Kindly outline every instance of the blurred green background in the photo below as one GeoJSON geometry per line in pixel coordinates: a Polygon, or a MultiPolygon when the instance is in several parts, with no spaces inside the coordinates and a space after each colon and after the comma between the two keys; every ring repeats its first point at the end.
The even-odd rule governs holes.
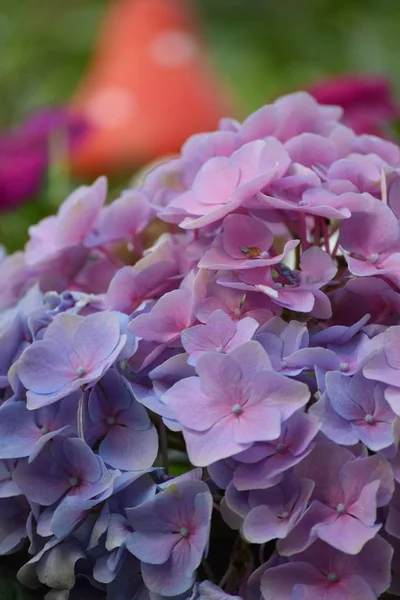
{"type": "MultiPolygon", "coordinates": [[[[400,0],[197,0],[196,4],[202,20],[211,55],[226,79],[228,86],[237,98],[242,116],[280,94],[305,87],[326,76],[343,72],[376,73],[387,75],[393,82],[395,88],[400,91],[399,57],[400,53],[400,0]]],[[[108,0],[0,0],[0,128],[5,129],[16,125],[35,109],[50,105],[67,103],[84,71],[93,46],[98,26],[108,0]]],[[[40,198],[10,214],[0,215],[0,241],[12,251],[25,242],[27,226],[49,212],[61,201],[66,189],[79,182],[65,182],[53,173],[40,198]]]]}
{"type": "MultiPolygon", "coordinates": [[[[245,111],[253,110],[270,98],[284,91],[305,86],[328,74],[346,71],[385,73],[399,86],[400,82],[399,64],[400,52],[400,2],[396,0],[197,0],[196,4],[201,17],[212,55],[241,101],[245,111]]],[[[107,0],[0,0],[0,127],[18,123],[28,112],[51,103],[65,103],[74,90],[86,65],[107,0]]]]}

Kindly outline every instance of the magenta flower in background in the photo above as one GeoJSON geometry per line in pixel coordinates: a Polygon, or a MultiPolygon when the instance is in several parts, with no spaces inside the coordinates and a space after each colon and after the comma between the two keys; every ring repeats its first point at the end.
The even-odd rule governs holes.
{"type": "Polygon", "coordinates": [[[400,110],[393,97],[391,84],[385,77],[375,76],[344,75],[320,81],[308,90],[319,103],[327,105],[338,105],[344,108],[343,122],[358,134],[371,134],[381,136],[385,134],[388,126],[400,117],[400,110]]]}
{"type": "Polygon", "coordinates": [[[50,108],[41,110],[28,119],[25,123],[15,130],[4,133],[0,137],[0,210],[12,208],[26,201],[38,192],[43,181],[50,158],[49,153],[52,136],[59,134],[65,137],[68,152],[72,151],[76,145],[88,130],[88,124],[83,117],[64,108],[50,108]]]}

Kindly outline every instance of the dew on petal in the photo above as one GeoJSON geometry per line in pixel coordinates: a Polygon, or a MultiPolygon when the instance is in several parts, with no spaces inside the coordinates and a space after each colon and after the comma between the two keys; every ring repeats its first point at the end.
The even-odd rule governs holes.
{"type": "Polygon", "coordinates": [[[158,66],[169,68],[180,68],[190,63],[196,59],[199,49],[198,43],[194,37],[186,32],[177,29],[173,30],[164,31],[156,36],[152,41],[149,48],[151,57],[158,66]]]}
{"type": "Polygon", "coordinates": [[[189,537],[190,533],[187,527],[182,527],[180,530],[180,534],[183,538],[187,539],[189,537]]]}
{"type": "Polygon", "coordinates": [[[369,258],[371,263],[376,263],[379,259],[379,254],[377,253],[373,253],[369,258]]]}
{"type": "Polygon", "coordinates": [[[78,377],[82,377],[86,375],[87,371],[86,370],[83,366],[78,366],[76,370],[76,375],[77,373],[78,377]]]}

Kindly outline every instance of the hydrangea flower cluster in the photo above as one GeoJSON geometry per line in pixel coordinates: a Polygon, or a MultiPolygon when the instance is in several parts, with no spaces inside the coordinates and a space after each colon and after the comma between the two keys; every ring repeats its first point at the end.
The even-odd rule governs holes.
{"type": "Polygon", "coordinates": [[[242,123],[223,119],[218,131],[194,136],[184,145],[180,156],[154,168],[133,188],[108,205],[105,178],[75,191],[55,214],[30,229],[25,251],[0,258],[0,550],[5,555],[26,546],[31,557],[17,575],[26,586],[43,587],[46,600],[90,598],[117,600],[173,598],[223,600],[232,596],[249,600],[374,600],[387,591],[400,595],[400,149],[391,142],[367,135],[358,135],[340,122],[340,108],[320,105],[307,93],[296,93],[263,107],[242,123]],[[186,471],[179,476],[173,466],[176,454],[188,458],[186,471]],[[153,229],[164,231],[148,248],[153,229]]]}

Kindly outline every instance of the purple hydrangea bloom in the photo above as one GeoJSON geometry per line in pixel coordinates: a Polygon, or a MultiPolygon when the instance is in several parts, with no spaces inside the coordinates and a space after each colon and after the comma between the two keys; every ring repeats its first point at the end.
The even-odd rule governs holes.
{"type": "Polygon", "coordinates": [[[209,316],[205,324],[196,325],[183,331],[181,337],[183,347],[189,355],[188,363],[194,365],[201,356],[207,352],[214,351],[227,353],[244,343],[251,340],[255,332],[258,328],[258,322],[250,317],[246,317],[235,323],[223,310],[217,310],[209,316]]]}
{"type": "Polygon", "coordinates": [[[283,189],[283,194],[278,194],[284,197],[278,198],[273,195],[259,194],[259,200],[267,206],[273,208],[311,214],[331,219],[345,219],[350,217],[349,205],[355,203],[356,205],[361,203],[359,196],[346,190],[343,194],[336,194],[325,188],[319,185],[319,181],[315,178],[315,174],[310,169],[294,165],[288,174],[288,178],[291,177],[292,181],[281,182],[281,189],[283,189]],[[290,184],[288,198],[285,198],[285,188],[288,183],[290,184]],[[292,185],[298,192],[294,195],[290,194],[292,185]]]}
{"type": "Polygon", "coordinates": [[[85,246],[85,242],[91,232],[106,199],[107,191],[107,178],[101,177],[91,186],[82,186],[73,192],[60,207],[57,216],[46,217],[37,225],[30,228],[30,239],[26,247],[26,259],[28,264],[32,265],[47,261],[51,258],[62,255],[64,250],[73,247],[85,246]]]}
{"type": "Polygon", "coordinates": [[[78,496],[83,500],[88,500],[103,492],[112,485],[112,479],[101,458],[95,455],[86,443],[78,438],[66,438],[60,435],[53,439],[52,443],[46,447],[32,463],[25,461],[20,461],[13,475],[14,480],[28,498],[34,502],[45,506],[49,506],[61,498],[69,496],[78,496]]]}
{"type": "Polygon", "coordinates": [[[330,548],[322,542],[315,542],[309,549],[292,557],[287,563],[266,569],[261,578],[261,592],[263,600],[294,600],[298,598],[307,598],[307,600],[319,600],[323,598],[335,600],[347,600],[351,598],[362,600],[375,600],[388,587],[390,579],[390,571],[389,567],[392,553],[390,545],[381,537],[377,536],[366,544],[361,552],[355,556],[351,556],[330,548]]]}
{"type": "Polygon", "coordinates": [[[0,461],[0,498],[6,498],[18,496],[22,493],[19,487],[14,479],[14,473],[18,463],[18,461],[14,459],[4,459],[0,461]]]}
{"type": "Polygon", "coordinates": [[[163,396],[163,400],[171,409],[176,419],[181,423],[191,462],[198,466],[203,466],[245,450],[255,442],[272,440],[280,435],[282,422],[307,403],[309,392],[305,385],[265,369],[269,362],[261,347],[255,342],[247,342],[226,356],[216,353],[206,353],[197,361],[196,370],[200,377],[189,377],[177,383],[163,396]],[[192,398],[189,405],[187,398],[192,398]]]}
{"type": "Polygon", "coordinates": [[[207,297],[199,301],[196,310],[196,318],[204,324],[211,314],[216,310],[222,310],[228,314],[233,320],[239,320],[245,317],[252,317],[261,324],[265,323],[270,320],[273,315],[279,312],[279,307],[273,305],[268,297],[253,291],[248,291],[244,294],[239,290],[219,285],[213,278],[207,285],[207,297]]]}
{"type": "Polygon", "coordinates": [[[315,447],[315,438],[320,428],[320,422],[315,418],[297,410],[283,425],[280,436],[268,442],[256,443],[248,449],[234,457],[237,463],[233,478],[234,485],[240,490],[255,489],[263,489],[274,485],[282,479],[284,473],[304,459],[315,447]]]}
{"type": "MultiPolygon", "coordinates": [[[[120,474],[122,473],[116,470],[112,474],[112,484],[93,499],[85,500],[79,495],[67,495],[54,510],[54,505],[43,510],[38,519],[38,529],[41,535],[55,535],[59,538],[64,538],[80,525],[83,527],[88,526],[88,537],[87,544],[88,550],[94,550],[103,541],[105,552],[102,563],[114,560],[110,555],[111,552],[116,559],[117,549],[121,559],[128,538],[132,532],[125,512],[125,508],[136,506],[152,498],[156,492],[156,485],[153,480],[146,472],[140,471],[120,474]]],[[[117,563],[114,570],[118,567],[117,563]]]]}
{"type": "Polygon", "coordinates": [[[130,240],[134,243],[137,235],[144,230],[149,223],[152,213],[150,206],[143,194],[136,191],[124,191],[121,196],[110,205],[104,207],[94,224],[92,236],[88,241],[88,245],[98,246],[122,240],[130,240]]]}
{"type": "Polygon", "coordinates": [[[376,353],[364,367],[363,372],[365,377],[388,384],[390,386],[400,387],[400,382],[399,373],[400,369],[399,352],[400,327],[390,327],[385,332],[383,336],[383,342],[380,351],[376,353]]]}
{"type": "Polygon", "coordinates": [[[249,503],[250,509],[243,522],[242,531],[244,538],[252,543],[263,543],[277,538],[281,539],[286,537],[304,511],[306,507],[314,486],[313,480],[307,479],[296,479],[289,477],[276,486],[265,490],[257,490],[249,492],[249,503]]]}
{"type": "Polygon", "coordinates": [[[107,600],[129,600],[132,598],[132,594],[139,594],[139,598],[142,594],[145,598],[154,596],[154,600],[158,600],[157,595],[150,595],[143,581],[140,570],[140,562],[128,553],[124,553],[124,554],[120,564],[117,577],[107,585],[107,600]]]}
{"type": "MultiPolygon", "coordinates": [[[[195,375],[194,367],[188,364],[188,356],[186,353],[172,356],[150,371],[149,374],[150,388],[152,384],[152,391],[147,389],[144,396],[140,397],[140,402],[153,412],[160,415],[170,430],[175,431],[181,431],[182,428],[177,420],[175,419],[171,410],[162,400],[164,393],[174,384],[184,378],[195,375]]],[[[137,386],[133,382],[133,389],[137,395],[137,386]]]]}
{"type": "Polygon", "coordinates": [[[8,383],[7,373],[20,354],[34,338],[39,327],[36,322],[41,320],[46,327],[51,321],[51,317],[45,314],[43,297],[37,285],[33,285],[14,307],[4,311],[0,312],[0,342],[3,349],[0,361],[0,388],[7,387],[8,383]]]}
{"type": "Polygon", "coordinates": [[[367,379],[359,372],[350,378],[339,372],[329,372],[326,378],[326,391],[318,402],[310,408],[310,413],[322,420],[322,431],[327,437],[336,442],[345,445],[352,445],[361,440],[370,450],[378,451],[388,447],[393,444],[397,445],[400,438],[400,433],[397,417],[385,399],[385,385],[367,379]]]}
{"type": "Polygon", "coordinates": [[[12,308],[26,293],[35,283],[38,278],[38,274],[34,272],[31,268],[26,265],[24,252],[17,252],[8,256],[2,256],[0,262],[0,276],[2,281],[7,281],[7,285],[2,288],[0,294],[0,309],[4,310],[12,308]]]}
{"type": "Polygon", "coordinates": [[[398,271],[398,265],[400,246],[400,232],[398,220],[389,207],[371,196],[364,194],[364,203],[341,228],[340,240],[344,250],[349,269],[354,275],[363,276],[384,275],[396,284],[400,283],[400,275],[398,271]]]}
{"type": "Polygon", "coordinates": [[[180,289],[165,294],[148,313],[141,314],[131,321],[130,328],[135,334],[147,341],[164,342],[169,342],[175,340],[181,333],[185,329],[190,325],[193,319],[193,298],[191,292],[186,289],[180,289]]]}
{"type": "Polygon", "coordinates": [[[38,408],[57,401],[83,386],[99,379],[116,360],[126,341],[126,336],[121,334],[118,318],[112,313],[103,312],[85,317],[64,313],[58,315],[47,329],[43,339],[36,342],[26,349],[18,363],[18,376],[27,390],[27,400],[28,408],[38,408]]]}
{"type": "Polygon", "coordinates": [[[108,288],[105,300],[107,308],[111,310],[117,310],[125,313],[130,314],[146,300],[167,287],[165,281],[170,277],[175,274],[176,269],[172,261],[165,260],[161,263],[152,264],[140,270],[137,265],[133,267],[127,266],[118,270],[112,279],[108,288]]]}
{"type": "Polygon", "coordinates": [[[266,351],[269,357],[274,370],[289,375],[296,375],[301,372],[301,369],[292,369],[287,366],[287,358],[299,350],[308,346],[309,336],[307,328],[302,324],[296,321],[291,321],[287,323],[279,317],[273,317],[257,331],[256,338],[266,351]]]}
{"type": "MultiPolygon", "coordinates": [[[[309,478],[315,483],[309,507],[287,537],[279,542],[279,552],[290,556],[307,548],[318,538],[345,553],[355,555],[359,553],[367,542],[372,539],[381,528],[381,524],[376,524],[376,511],[380,504],[381,468],[387,468],[390,472],[390,466],[382,463],[378,456],[362,458],[355,458],[350,451],[336,445],[324,443],[317,446],[311,454],[302,461],[294,470],[296,476],[309,478]]],[[[391,491],[387,490],[388,498],[392,497],[393,485],[391,491]]]]}
{"type": "Polygon", "coordinates": [[[14,458],[29,457],[30,463],[49,441],[59,434],[71,436],[77,435],[77,417],[79,394],[74,393],[58,403],[43,407],[35,411],[28,410],[25,403],[21,401],[10,401],[0,408],[0,458],[14,458]]]}
{"type": "Polygon", "coordinates": [[[372,599],[387,590],[399,595],[400,371],[399,184],[400,148],[374,136],[360,136],[340,122],[341,109],[320,105],[308,94],[296,92],[262,108],[242,122],[224,118],[215,132],[199,134],[187,141],[178,157],[154,167],[113,203],[106,203],[107,181],[103,178],[70,194],[57,213],[31,228],[25,250],[8,257],[0,247],[0,506],[0,552],[14,552],[28,539],[31,558],[18,574],[29,586],[48,585],[48,600],[91,598],[90,584],[109,600],[131,600],[133,594],[146,600],[244,597],[248,600],[372,599]]]}
{"type": "Polygon", "coordinates": [[[356,324],[352,327],[348,328],[347,335],[338,335],[336,340],[333,332],[330,341],[325,345],[323,342],[323,347],[314,345],[311,347],[299,350],[287,359],[288,366],[292,368],[315,369],[318,383],[321,392],[325,390],[325,377],[328,371],[339,371],[346,375],[352,375],[357,372],[362,370],[365,365],[369,363],[370,359],[375,356],[376,352],[382,345],[383,339],[383,335],[377,335],[371,339],[364,331],[357,331],[360,324],[356,324]]]}
{"type": "Polygon", "coordinates": [[[201,167],[193,183],[192,189],[171,202],[169,206],[175,211],[179,209],[183,215],[192,215],[181,220],[180,226],[188,229],[202,227],[218,220],[237,209],[244,202],[252,197],[274,179],[278,179],[286,170],[290,163],[289,157],[280,143],[271,138],[265,141],[259,140],[245,144],[230,157],[213,157],[201,167]]]}
{"type": "Polygon", "coordinates": [[[142,470],[151,466],[156,458],[158,450],[157,434],[144,407],[137,402],[127,381],[112,368],[91,390],[87,404],[87,417],[88,421],[85,425],[86,439],[92,445],[101,439],[98,451],[99,455],[109,465],[115,468],[126,470],[142,470]]]}
{"type": "Polygon", "coordinates": [[[212,506],[212,497],[208,488],[204,482],[192,480],[170,485],[152,500],[135,508],[127,510],[128,519],[134,530],[128,541],[127,547],[142,563],[142,574],[147,587],[154,592],[166,595],[177,595],[189,589],[193,583],[195,572],[200,563],[208,545],[208,541],[212,506]]]}
{"type": "Polygon", "coordinates": [[[399,485],[400,484],[396,483],[394,493],[389,505],[389,509],[385,525],[385,529],[387,533],[396,538],[400,539],[400,519],[399,521],[400,513],[400,490],[399,485]]]}

